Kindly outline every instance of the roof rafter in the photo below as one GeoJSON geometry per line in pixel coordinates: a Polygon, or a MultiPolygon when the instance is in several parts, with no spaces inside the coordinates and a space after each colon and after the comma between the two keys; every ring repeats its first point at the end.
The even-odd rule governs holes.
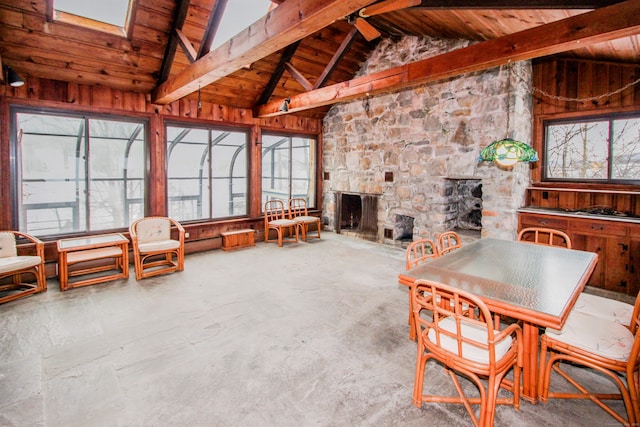
{"type": "Polygon", "coordinates": [[[516,2],[512,0],[432,0],[422,0],[421,4],[412,8],[413,9],[498,9],[594,9],[607,6],[621,2],[623,0],[522,0],[516,2]]]}
{"type": "Polygon", "coordinates": [[[164,104],[172,102],[194,92],[200,87],[205,86],[240,69],[248,64],[265,57],[317,31],[371,3],[371,0],[307,0],[303,2],[297,1],[285,1],[262,18],[216,49],[202,57],[178,74],[169,78],[157,88],[151,96],[154,103],[164,104]]]}
{"type": "MultiPolygon", "coordinates": [[[[477,44],[439,55],[325,87],[290,97],[288,113],[306,110],[359,98],[372,94],[392,91],[490,68],[514,61],[521,61],[572,50],[579,46],[602,42],[636,34],[640,31],[640,3],[636,0],[629,0],[617,4],[477,44]]],[[[258,117],[267,117],[286,114],[278,109],[283,100],[275,100],[258,108],[258,117]]]]}

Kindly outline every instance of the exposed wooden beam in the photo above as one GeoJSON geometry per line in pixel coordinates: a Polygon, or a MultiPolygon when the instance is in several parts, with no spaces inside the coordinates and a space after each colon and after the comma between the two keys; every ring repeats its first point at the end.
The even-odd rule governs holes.
{"type": "Polygon", "coordinates": [[[277,65],[259,99],[256,105],[261,105],[266,103],[272,95],[278,82],[282,76],[285,70],[285,63],[290,61],[301,42],[299,39],[298,41],[288,46],[284,50],[278,64],[277,65]]]}
{"type": "MultiPolygon", "coordinates": [[[[628,0],[628,1],[509,35],[473,45],[433,57],[389,69],[290,97],[288,113],[306,110],[359,98],[373,94],[387,92],[494,67],[513,61],[521,61],[563,52],[587,45],[634,35],[640,34],[640,1],[628,0]]],[[[258,116],[267,117],[285,114],[278,109],[283,100],[276,100],[258,108],[258,116]]]]}
{"type": "Polygon", "coordinates": [[[334,54],[332,58],[314,84],[313,89],[317,89],[323,86],[333,70],[337,67],[338,64],[350,47],[355,39],[356,35],[358,34],[358,30],[354,27],[347,35],[341,44],[338,49],[334,54]]]}
{"type": "Polygon", "coordinates": [[[197,53],[186,35],[180,30],[176,29],[176,34],[179,43],[182,49],[188,60],[192,63],[197,59],[197,53]]]}
{"type": "Polygon", "coordinates": [[[210,15],[205,33],[202,39],[197,57],[199,59],[210,51],[217,32],[228,1],[226,0],[216,0],[214,7],[210,15]]]}
{"type": "Polygon", "coordinates": [[[317,31],[371,3],[371,0],[316,0],[294,1],[288,0],[279,5],[262,18],[216,49],[202,57],[178,74],[171,77],[157,88],[152,95],[152,102],[162,104],[169,103],[181,98],[234,72],[248,64],[263,58],[317,31]]]}
{"type": "Polygon", "coordinates": [[[188,9],[190,4],[190,0],[179,0],[175,13],[172,28],[169,39],[166,46],[162,64],[161,67],[158,78],[158,82],[161,83],[165,81],[168,77],[174,60],[178,42],[178,38],[175,30],[181,29],[184,24],[187,14],[188,9]]]}
{"type": "Polygon", "coordinates": [[[599,8],[615,4],[623,0],[523,0],[519,1],[507,0],[422,0],[421,4],[413,7],[413,9],[514,9],[582,9],[586,10],[599,8]]]}
{"type": "Polygon", "coordinates": [[[305,76],[301,73],[292,65],[288,62],[285,63],[285,68],[292,76],[304,89],[308,91],[313,89],[313,86],[305,76]]]}

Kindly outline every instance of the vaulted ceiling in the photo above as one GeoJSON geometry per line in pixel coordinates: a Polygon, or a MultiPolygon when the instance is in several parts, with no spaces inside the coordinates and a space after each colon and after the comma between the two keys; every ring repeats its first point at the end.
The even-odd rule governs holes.
{"type": "MultiPolygon", "coordinates": [[[[322,118],[332,103],[358,96],[361,92],[340,96],[355,85],[352,80],[377,43],[384,38],[411,35],[474,40],[481,46],[459,54],[459,59],[443,58],[449,74],[484,68],[508,61],[557,54],[587,59],[632,63],[640,62],[640,21],[637,0],[523,0],[515,10],[512,1],[482,0],[382,0],[279,0],[276,7],[265,17],[221,47],[209,53],[200,46],[209,43],[212,24],[223,0],[134,0],[133,25],[127,38],[52,20],[46,0],[0,0],[0,59],[24,77],[31,76],[147,93],[153,101],[163,103],[184,97],[197,98],[199,89],[201,100],[252,109],[261,114],[275,114],[274,107],[287,97],[292,98],[293,113],[322,118]],[[478,59],[483,49],[493,61],[478,59]],[[456,69],[455,62],[468,64],[456,69]],[[542,27],[551,23],[557,26],[542,27]]],[[[435,65],[426,62],[415,74],[420,81],[440,78],[435,65]]],[[[398,87],[374,78],[366,84],[379,85],[381,91],[398,87]]],[[[411,81],[400,84],[408,87],[411,81]]]]}

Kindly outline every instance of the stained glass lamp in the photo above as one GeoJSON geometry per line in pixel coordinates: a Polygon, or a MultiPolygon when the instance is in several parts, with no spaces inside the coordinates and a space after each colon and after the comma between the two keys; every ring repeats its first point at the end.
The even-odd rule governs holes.
{"type": "Polygon", "coordinates": [[[510,138],[506,138],[494,142],[481,150],[478,161],[493,161],[502,166],[507,167],[513,166],[517,162],[533,162],[538,161],[538,154],[533,148],[526,143],[514,140],[510,138]]]}

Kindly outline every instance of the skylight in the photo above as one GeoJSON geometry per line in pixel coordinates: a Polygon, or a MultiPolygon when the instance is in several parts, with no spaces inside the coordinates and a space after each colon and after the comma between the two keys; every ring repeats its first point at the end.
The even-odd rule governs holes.
{"type": "Polygon", "coordinates": [[[216,34],[212,46],[213,51],[244,29],[248,27],[256,21],[266,15],[274,5],[270,0],[228,0],[225,10],[216,34]]]}
{"type": "Polygon", "coordinates": [[[126,30],[127,23],[131,0],[111,0],[102,2],[98,2],[82,0],[50,0],[53,2],[54,18],[61,21],[102,31],[124,35],[126,30]]]}

